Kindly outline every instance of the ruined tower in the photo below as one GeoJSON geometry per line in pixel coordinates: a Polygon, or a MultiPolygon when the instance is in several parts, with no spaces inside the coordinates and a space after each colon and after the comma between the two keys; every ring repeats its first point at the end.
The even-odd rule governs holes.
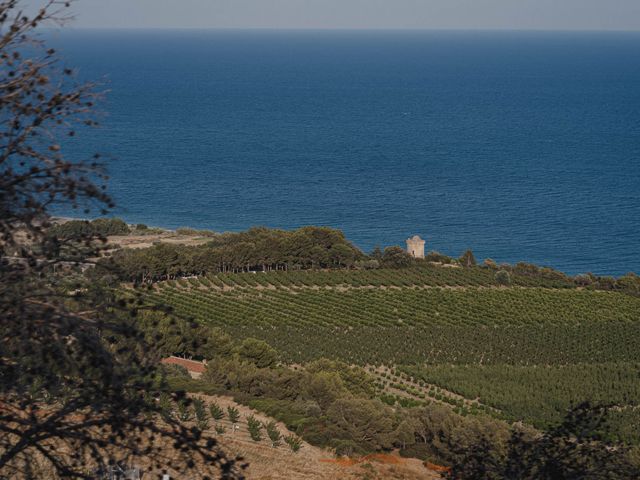
{"type": "Polygon", "coordinates": [[[414,236],[406,240],[407,248],[407,252],[415,258],[424,258],[424,249],[425,241],[421,239],[419,235],[414,235],[414,236]]]}

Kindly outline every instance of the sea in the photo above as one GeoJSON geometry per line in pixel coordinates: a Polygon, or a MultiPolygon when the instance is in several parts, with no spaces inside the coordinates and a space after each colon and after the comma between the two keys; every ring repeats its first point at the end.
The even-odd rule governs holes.
{"type": "MultiPolygon", "coordinates": [[[[100,127],[82,132],[63,146],[69,159],[84,159],[99,151],[110,175],[109,190],[118,205],[112,213],[131,222],[171,228],[186,226],[217,231],[240,231],[255,225],[291,229],[311,224],[338,228],[364,252],[378,246],[401,245],[415,233],[426,239],[426,249],[457,256],[470,247],[478,258],[512,263],[521,261],[550,266],[572,274],[587,272],[614,275],[640,271],[640,33],[564,32],[169,30],[97,30],[61,29],[41,34],[59,51],[65,65],[76,68],[78,81],[96,81],[105,98],[98,104],[100,127]]],[[[57,213],[80,217],[82,213],[61,209],[57,213]]]]}

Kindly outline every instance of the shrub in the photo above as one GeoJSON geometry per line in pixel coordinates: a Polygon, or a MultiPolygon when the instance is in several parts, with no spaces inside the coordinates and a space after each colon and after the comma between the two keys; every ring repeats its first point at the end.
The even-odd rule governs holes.
{"type": "Polygon", "coordinates": [[[49,231],[53,235],[65,239],[84,236],[94,236],[125,235],[130,233],[129,227],[123,220],[116,218],[102,218],[91,221],[81,220],[72,220],[55,226],[49,231]]]}
{"type": "Polygon", "coordinates": [[[483,263],[485,267],[492,269],[497,269],[498,267],[497,263],[492,259],[490,258],[486,258],[483,263]]]}
{"type": "Polygon", "coordinates": [[[209,421],[208,417],[207,410],[204,403],[201,399],[196,399],[193,401],[194,407],[194,412],[197,424],[200,430],[206,430],[209,426],[209,421]]]}
{"type": "Polygon", "coordinates": [[[129,227],[122,219],[116,218],[99,218],[91,222],[91,227],[94,233],[95,234],[104,236],[115,235],[126,235],[130,233],[129,227]]]}
{"type": "Polygon", "coordinates": [[[208,230],[199,230],[187,227],[181,227],[176,229],[176,233],[180,235],[191,236],[196,236],[213,237],[216,235],[215,232],[208,230]]]}
{"type": "Polygon", "coordinates": [[[540,273],[540,268],[536,265],[524,262],[518,262],[513,268],[513,272],[520,275],[524,275],[535,276],[540,273]]]}
{"type": "Polygon", "coordinates": [[[640,276],[633,273],[629,273],[617,279],[616,286],[626,293],[633,295],[640,296],[640,276]]]}
{"type": "Polygon", "coordinates": [[[185,422],[191,420],[192,416],[191,410],[189,407],[189,401],[183,399],[179,401],[177,405],[178,415],[178,420],[185,422]]]}
{"type": "Polygon", "coordinates": [[[195,235],[199,232],[197,230],[192,228],[186,227],[181,227],[176,229],[176,233],[180,235],[195,235]]]}
{"type": "Polygon", "coordinates": [[[227,406],[227,411],[228,417],[232,424],[235,424],[239,422],[240,416],[239,410],[236,407],[230,406],[228,408],[227,406]]]}
{"type": "Polygon", "coordinates": [[[507,286],[511,285],[511,278],[510,273],[504,270],[499,270],[501,271],[496,272],[495,277],[496,282],[500,285],[507,286]]]}
{"type": "Polygon", "coordinates": [[[440,263],[445,264],[449,264],[454,263],[454,259],[446,255],[440,253],[436,251],[429,251],[425,256],[425,260],[428,262],[440,263]]]}
{"type": "Polygon", "coordinates": [[[359,454],[364,453],[355,441],[349,440],[338,440],[332,443],[333,447],[334,447],[336,456],[348,456],[350,457],[359,454]]]}
{"type": "Polygon", "coordinates": [[[252,414],[251,416],[247,417],[247,421],[248,429],[251,439],[257,442],[262,440],[262,426],[261,422],[256,419],[252,414]]]}
{"type": "Polygon", "coordinates": [[[354,266],[358,269],[365,270],[376,269],[380,267],[380,263],[378,260],[374,259],[369,259],[371,260],[359,260],[355,261],[354,266]]]}
{"type": "Polygon", "coordinates": [[[287,444],[293,453],[297,453],[302,447],[302,440],[298,437],[293,434],[291,434],[283,438],[286,444],[287,444]]]}
{"type": "Polygon", "coordinates": [[[181,365],[167,364],[161,364],[161,370],[166,373],[167,377],[191,378],[189,373],[187,369],[181,365]]]}
{"type": "Polygon", "coordinates": [[[591,275],[587,274],[579,274],[574,277],[574,281],[576,285],[581,286],[588,286],[592,284],[593,283],[593,279],[591,275]]]}
{"type": "Polygon", "coordinates": [[[214,402],[209,405],[209,409],[211,417],[215,420],[218,421],[222,420],[224,417],[224,410],[216,403],[214,402]]]}
{"type": "Polygon", "coordinates": [[[272,420],[272,421],[268,422],[265,427],[269,438],[271,441],[273,448],[278,447],[281,443],[282,436],[280,432],[277,427],[276,422],[272,420]]]}
{"type": "Polygon", "coordinates": [[[392,246],[384,249],[382,258],[382,262],[383,266],[390,268],[403,268],[411,266],[413,263],[413,257],[405,251],[405,250],[398,246],[392,246]]]}
{"type": "Polygon", "coordinates": [[[162,416],[166,418],[172,418],[173,414],[173,405],[171,400],[170,395],[165,392],[160,394],[158,403],[162,416]]]}
{"type": "Polygon", "coordinates": [[[216,433],[221,435],[225,433],[226,432],[226,428],[224,425],[220,424],[216,424],[215,429],[216,433]]]}

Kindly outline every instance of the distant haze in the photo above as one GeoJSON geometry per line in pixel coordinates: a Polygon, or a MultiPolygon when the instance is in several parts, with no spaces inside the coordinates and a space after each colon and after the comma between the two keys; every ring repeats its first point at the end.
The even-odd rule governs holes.
{"type": "MultiPolygon", "coordinates": [[[[78,0],[73,8],[77,15],[75,26],[93,28],[231,28],[358,29],[494,29],[587,30],[640,30],[640,0],[78,0]]],[[[27,0],[28,4],[38,4],[37,0],[27,0]]]]}

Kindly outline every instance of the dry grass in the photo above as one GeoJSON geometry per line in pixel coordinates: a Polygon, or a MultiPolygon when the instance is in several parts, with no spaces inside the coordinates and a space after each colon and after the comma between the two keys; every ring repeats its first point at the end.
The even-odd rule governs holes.
{"type": "Polygon", "coordinates": [[[198,235],[182,235],[172,231],[163,231],[159,233],[140,235],[132,234],[126,235],[108,236],[108,244],[119,247],[138,249],[151,247],[155,243],[164,243],[178,245],[196,246],[205,244],[211,240],[211,238],[198,235]]]}
{"type": "MultiPolygon", "coordinates": [[[[248,467],[244,473],[249,480],[320,480],[329,479],[362,480],[366,479],[371,480],[401,479],[406,480],[434,480],[442,478],[438,473],[427,468],[420,460],[403,458],[396,454],[373,454],[358,459],[336,458],[331,452],[312,446],[305,442],[299,453],[292,453],[286,445],[273,449],[266,439],[258,443],[251,440],[248,434],[244,423],[247,416],[252,415],[262,422],[268,422],[272,419],[252,409],[234,402],[230,397],[196,395],[209,403],[214,401],[224,408],[235,406],[240,411],[241,417],[240,424],[242,429],[231,435],[231,428],[226,429],[229,433],[217,436],[220,446],[230,457],[241,456],[248,463],[248,467]]],[[[278,423],[279,430],[285,435],[289,433],[284,424],[278,423]]]]}

